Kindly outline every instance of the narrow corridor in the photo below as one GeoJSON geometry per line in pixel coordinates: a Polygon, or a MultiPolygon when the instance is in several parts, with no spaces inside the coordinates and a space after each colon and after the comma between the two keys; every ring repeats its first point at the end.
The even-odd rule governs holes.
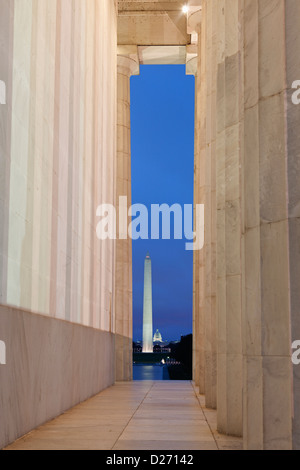
{"type": "Polygon", "coordinates": [[[155,450],[199,450],[242,449],[242,439],[221,435],[216,430],[216,412],[205,408],[203,404],[203,397],[197,394],[191,382],[185,381],[159,381],[155,382],[149,381],[137,382],[120,382],[28,434],[5,449],[12,450],[155,450]]]}

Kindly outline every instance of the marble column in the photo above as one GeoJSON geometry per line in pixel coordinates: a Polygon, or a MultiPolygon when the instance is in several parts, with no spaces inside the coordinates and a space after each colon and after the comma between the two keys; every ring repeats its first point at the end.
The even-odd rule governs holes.
{"type": "Polygon", "coordinates": [[[300,445],[299,367],[291,362],[291,342],[300,339],[299,307],[300,303],[299,286],[300,267],[299,246],[300,169],[299,162],[300,138],[297,131],[300,123],[299,107],[292,102],[293,82],[300,79],[299,39],[300,5],[296,0],[202,0],[201,40],[199,50],[196,125],[199,129],[199,157],[195,159],[195,200],[205,204],[205,247],[200,259],[195,256],[195,318],[203,319],[204,340],[196,330],[196,349],[199,358],[204,346],[204,388],[207,406],[211,406],[213,386],[209,360],[212,355],[212,342],[214,338],[214,227],[216,227],[217,374],[217,406],[218,430],[224,434],[243,435],[245,449],[298,449],[300,445]],[[214,200],[214,183],[216,191],[216,204],[214,200]]]}
{"type": "MultiPolygon", "coordinates": [[[[244,107],[245,116],[244,129],[245,134],[244,153],[244,194],[245,212],[244,235],[245,263],[245,298],[243,316],[244,392],[243,403],[244,443],[245,449],[290,449],[292,445],[292,430],[293,398],[299,394],[299,381],[296,371],[293,391],[291,352],[291,325],[293,336],[299,333],[299,286],[299,239],[296,243],[299,217],[299,164],[295,162],[299,155],[299,140],[296,124],[299,120],[299,112],[287,102],[286,81],[299,78],[299,60],[294,39],[299,36],[299,3],[292,1],[271,1],[245,0],[244,25],[244,42],[245,84],[244,107]],[[290,308],[292,308],[292,326],[290,308]]],[[[299,447],[299,407],[295,401],[294,417],[295,445],[299,447]]]]}
{"type": "Polygon", "coordinates": [[[204,2],[201,8],[191,12],[188,19],[188,33],[198,33],[198,60],[196,82],[195,150],[195,204],[204,204],[205,210],[205,242],[203,250],[194,254],[194,315],[195,349],[197,372],[195,376],[200,393],[205,393],[206,407],[216,408],[217,401],[216,372],[216,238],[216,181],[215,174],[216,152],[216,125],[215,118],[216,96],[216,70],[215,56],[216,42],[212,30],[213,25],[212,4],[204,2]],[[202,17],[204,20],[201,26],[202,17]]]}
{"type": "MultiPolygon", "coordinates": [[[[200,347],[203,343],[203,328],[201,328],[201,319],[200,315],[201,311],[200,302],[200,262],[202,251],[193,251],[193,379],[196,385],[199,389],[200,393],[204,393],[204,373],[199,372],[204,369],[204,350],[200,347]]],[[[200,93],[198,93],[198,82],[197,78],[199,57],[198,59],[198,45],[197,45],[187,47],[186,68],[186,75],[195,75],[195,127],[194,150],[194,227],[196,223],[196,205],[200,204],[199,193],[199,159],[200,155],[199,148],[199,120],[198,115],[200,106],[199,103],[200,93]],[[188,49],[192,47],[192,51],[188,49]]],[[[200,23],[194,26],[197,31],[198,41],[200,34],[200,23]]]]}
{"type": "Polygon", "coordinates": [[[117,101],[117,186],[116,190],[117,202],[117,233],[116,252],[115,307],[116,351],[116,380],[132,380],[132,240],[128,236],[128,219],[126,216],[123,221],[119,220],[120,207],[123,206],[123,213],[128,214],[128,209],[131,205],[131,161],[130,138],[130,76],[139,74],[139,64],[136,46],[118,46],[117,101]]]}
{"type": "MultiPolygon", "coordinates": [[[[196,57],[187,53],[186,73],[195,75],[195,130],[194,153],[194,224],[196,224],[196,204],[204,204],[203,195],[201,188],[201,166],[202,160],[200,159],[201,139],[201,109],[203,94],[203,87],[201,87],[201,19],[202,15],[201,10],[197,9],[189,13],[188,20],[188,34],[197,34],[196,57]]],[[[205,295],[204,282],[205,276],[204,269],[205,265],[204,260],[204,249],[199,251],[194,251],[193,256],[193,378],[201,394],[205,394],[205,342],[204,319],[204,309],[205,295]]]]}
{"type": "Polygon", "coordinates": [[[204,277],[204,318],[205,348],[205,402],[207,407],[215,409],[217,406],[217,345],[216,300],[216,118],[216,49],[217,45],[216,38],[216,22],[214,14],[214,10],[216,2],[214,0],[205,3],[202,7],[202,17],[206,16],[206,21],[202,23],[202,40],[205,46],[206,61],[204,68],[206,75],[206,79],[204,82],[204,91],[206,94],[205,103],[202,110],[204,123],[203,130],[203,138],[201,154],[200,158],[205,159],[204,164],[204,171],[203,175],[205,179],[204,189],[205,219],[205,234],[204,255],[205,263],[203,275],[204,277]],[[206,36],[204,40],[203,35],[206,36]]]}
{"type": "Polygon", "coordinates": [[[242,157],[241,146],[243,117],[241,111],[242,81],[240,56],[242,46],[240,42],[239,27],[241,3],[228,0],[204,0],[202,4],[201,19],[201,32],[198,47],[198,95],[196,124],[199,129],[199,159],[196,163],[195,174],[195,196],[199,202],[205,205],[205,243],[203,251],[195,262],[195,281],[199,280],[198,316],[200,320],[203,335],[198,349],[203,348],[198,357],[204,356],[204,367],[201,372],[207,407],[218,409],[218,428],[220,432],[239,436],[242,432],[242,355],[241,328],[242,250],[241,244],[242,222],[241,198],[242,190],[240,174],[242,157]]]}
{"type": "Polygon", "coordinates": [[[214,2],[213,18],[218,36],[217,67],[217,167],[216,171],[217,183],[217,298],[218,336],[218,397],[217,401],[218,417],[218,430],[223,433],[238,436],[242,436],[242,338],[241,331],[242,303],[242,246],[241,242],[242,230],[242,190],[241,169],[243,156],[242,149],[243,112],[242,108],[243,84],[243,64],[241,58],[241,53],[243,46],[240,33],[240,26],[243,20],[242,11],[242,2],[227,0],[214,2]]]}

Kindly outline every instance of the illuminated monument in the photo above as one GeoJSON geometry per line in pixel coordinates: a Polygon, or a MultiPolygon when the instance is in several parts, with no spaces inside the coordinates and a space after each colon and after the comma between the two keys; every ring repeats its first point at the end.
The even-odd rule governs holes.
{"type": "Polygon", "coordinates": [[[148,252],[145,260],[144,271],[144,291],[143,314],[143,347],[142,352],[145,353],[153,352],[153,332],[152,309],[152,275],[151,260],[148,252]]]}

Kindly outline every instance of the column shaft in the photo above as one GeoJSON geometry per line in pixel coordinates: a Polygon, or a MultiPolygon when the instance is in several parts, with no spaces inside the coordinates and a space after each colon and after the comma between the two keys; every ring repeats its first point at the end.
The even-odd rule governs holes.
{"type": "Polygon", "coordinates": [[[215,216],[216,194],[215,162],[216,152],[216,130],[215,111],[216,93],[215,72],[216,66],[215,55],[216,43],[214,33],[215,23],[214,25],[212,2],[203,2],[202,12],[203,24],[198,30],[198,62],[196,94],[197,94],[196,106],[195,157],[195,204],[204,204],[205,210],[205,244],[203,250],[194,254],[195,316],[196,349],[198,359],[197,364],[198,370],[197,381],[200,393],[205,393],[207,407],[216,408],[216,249],[216,220],[215,216]]]}
{"type": "MultiPolygon", "coordinates": [[[[127,197],[127,206],[123,207],[128,215],[128,209],[131,205],[131,159],[130,136],[130,75],[138,73],[138,63],[135,57],[124,55],[118,55],[118,88],[117,92],[118,96],[117,104],[118,108],[117,117],[117,186],[116,190],[117,202],[117,221],[116,264],[115,297],[116,313],[116,380],[132,380],[132,241],[128,236],[128,232],[123,233],[122,228],[119,224],[119,213],[120,209],[119,205],[120,197],[127,197]]],[[[128,225],[128,218],[126,217],[127,227],[128,225]]]]}
{"type": "Polygon", "coordinates": [[[195,314],[197,341],[195,348],[198,355],[200,391],[205,391],[207,406],[213,406],[214,381],[213,368],[213,343],[216,338],[214,323],[214,287],[216,282],[217,349],[217,394],[218,428],[222,433],[244,436],[245,449],[287,449],[300,447],[299,366],[291,366],[291,342],[300,339],[299,308],[300,304],[299,285],[300,267],[299,242],[300,172],[299,159],[300,139],[298,131],[300,120],[299,108],[292,102],[293,82],[300,79],[299,39],[300,13],[299,1],[275,0],[203,0],[202,7],[201,40],[199,51],[196,124],[199,129],[199,157],[195,158],[195,201],[205,203],[205,246],[203,252],[195,256],[195,314]],[[204,356],[204,375],[200,364],[204,356]],[[216,258],[213,252],[216,239],[216,258]]]}
{"type": "Polygon", "coordinates": [[[245,195],[245,298],[243,318],[244,374],[244,441],[246,449],[290,449],[292,444],[292,394],[290,320],[289,278],[289,249],[288,194],[286,165],[291,155],[286,132],[286,59],[285,41],[286,28],[285,7],[289,2],[273,1],[267,2],[245,0],[245,28],[244,32],[245,50],[245,160],[244,165],[245,195]]]}

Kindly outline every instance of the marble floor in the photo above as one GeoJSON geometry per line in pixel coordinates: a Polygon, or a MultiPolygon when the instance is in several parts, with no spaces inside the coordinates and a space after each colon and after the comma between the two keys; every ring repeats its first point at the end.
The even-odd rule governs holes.
{"type": "Polygon", "coordinates": [[[50,422],[33,431],[6,448],[8,450],[197,450],[242,449],[242,439],[221,435],[216,430],[216,412],[205,408],[204,403],[204,397],[198,395],[192,383],[187,381],[135,381],[133,382],[120,382],[85,402],[77,406],[50,422]]]}

